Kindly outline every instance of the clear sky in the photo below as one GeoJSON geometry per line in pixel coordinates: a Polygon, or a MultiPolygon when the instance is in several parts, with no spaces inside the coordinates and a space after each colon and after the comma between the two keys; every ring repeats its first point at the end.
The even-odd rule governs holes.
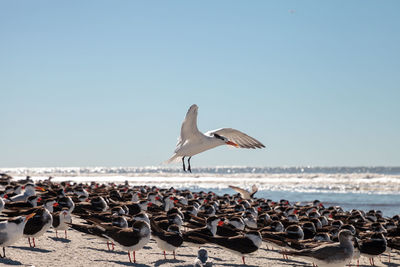
{"type": "Polygon", "coordinates": [[[174,150],[182,121],[190,105],[196,103],[199,107],[199,129],[205,131],[222,127],[232,127],[243,131],[263,142],[268,149],[249,150],[220,147],[193,157],[192,166],[242,165],[261,166],[306,165],[319,166],[400,165],[400,1],[126,1],[0,1],[0,167],[41,166],[138,166],[157,165],[169,158],[174,150]]]}

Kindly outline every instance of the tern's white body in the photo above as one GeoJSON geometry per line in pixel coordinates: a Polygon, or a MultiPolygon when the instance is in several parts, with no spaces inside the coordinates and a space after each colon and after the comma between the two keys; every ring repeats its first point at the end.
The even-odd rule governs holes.
{"type": "Polygon", "coordinates": [[[195,155],[218,146],[226,144],[243,148],[261,148],[265,147],[262,143],[242,132],[231,128],[223,128],[203,133],[200,132],[197,127],[197,122],[198,106],[194,104],[190,107],[182,124],[180,137],[173,155],[166,163],[170,163],[185,157],[191,157],[195,155]]]}

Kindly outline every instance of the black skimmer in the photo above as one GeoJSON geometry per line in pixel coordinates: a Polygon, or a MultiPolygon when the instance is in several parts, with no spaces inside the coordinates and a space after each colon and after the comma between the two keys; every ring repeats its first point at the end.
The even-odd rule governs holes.
{"type": "Polygon", "coordinates": [[[233,253],[241,256],[242,258],[243,264],[245,264],[245,256],[252,253],[256,252],[262,244],[262,239],[261,234],[257,231],[252,230],[242,235],[231,237],[216,237],[218,236],[212,237],[213,236],[203,237],[208,241],[227,249],[233,253]]]}
{"type": "Polygon", "coordinates": [[[22,191],[23,186],[21,184],[19,185],[12,185],[6,186],[5,191],[3,195],[3,197],[9,199],[17,195],[19,195],[23,194],[22,191]]]}
{"type": "Polygon", "coordinates": [[[314,223],[310,222],[306,222],[302,224],[302,226],[304,234],[304,239],[312,239],[315,235],[317,231],[315,226],[314,223]]]}
{"type": "Polygon", "coordinates": [[[194,104],[190,107],[182,124],[180,137],[173,155],[166,163],[170,163],[175,161],[181,159],[183,164],[183,170],[186,171],[184,159],[188,156],[188,166],[187,171],[191,172],[191,167],[190,160],[192,156],[210,149],[223,145],[230,145],[236,147],[251,149],[260,148],[264,148],[265,146],[257,140],[240,131],[230,128],[223,128],[211,131],[204,134],[199,131],[197,127],[197,122],[198,106],[194,104]]]}
{"type": "MultiPolygon", "coordinates": [[[[83,233],[95,236],[96,237],[103,241],[106,241],[108,250],[111,250],[110,245],[112,246],[112,250],[114,250],[114,243],[109,241],[109,239],[103,235],[104,231],[104,229],[100,226],[108,223],[103,223],[95,218],[94,222],[92,218],[92,221],[87,221],[92,225],[67,223],[71,228],[80,232],[83,233]]],[[[107,224],[117,227],[122,228],[128,228],[128,223],[127,221],[124,217],[120,216],[116,216],[118,217],[113,217],[111,224],[107,224]]]]}
{"type": "Polygon", "coordinates": [[[313,240],[318,242],[319,240],[319,242],[323,241],[326,242],[330,242],[331,240],[330,235],[327,233],[318,233],[314,236],[313,240]]]}
{"type": "Polygon", "coordinates": [[[20,239],[23,235],[24,228],[28,220],[33,217],[36,213],[31,213],[31,214],[24,216],[20,216],[3,221],[0,222],[0,244],[3,248],[3,255],[0,255],[1,259],[5,257],[5,247],[9,246],[13,244],[20,239]]]}
{"type": "Polygon", "coordinates": [[[264,239],[264,237],[281,240],[285,239],[296,240],[303,240],[304,236],[304,233],[302,229],[299,225],[291,225],[287,227],[284,232],[273,232],[269,233],[264,231],[262,235],[264,239]]]}
{"type": "Polygon", "coordinates": [[[37,207],[38,203],[39,196],[33,195],[34,196],[29,196],[27,199],[27,201],[21,201],[11,202],[5,203],[5,206],[3,206],[7,209],[11,209],[32,208],[37,207]]]}
{"type": "Polygon", "coordinates": [[[69,227],[67,223],[72,223],[72,219],[69,211],[68,208],[65,208],[61,211],[59,211],[52,214],[53,218],[52,226],[54,229],[56,233],[56,237],[58,238],[58,231],[60,230],[64,230],[65,238],[67,238],[67,230],[69,227]]]}
{"type": "Polygon", "coordinates": [[[374,265],[374,259],[375,257],[380,255],[386,251],[387,247],[387,241],[385,237],[384,237],[382,233],[373,233],[369,238],[361,240],[356,240],[356,246],[360,252],[361,256],[363,256],[369,258],[370,263],[373,267],[374,265]]]}
{"type": "Polygon", "coordinates": [[[240,235],[245,228],[245,223],[241,217],[232,217],[234,218],[226,219],[227,220],[220,219],[224,222],[218,224],[216,234],[219,236],[230,237],[240,235]]]}
{"type": "Polygon", "coordinates": [[[215,236],[217,231],[217,227],[219,223],[221,226],[224,222],[215,216],[213,216],[206,219],[206,226],[199,228],[183,232],[183,240],[192,246],[199,246],[206,243],[206,240],[203,239],[203,236],[215,236]]]}
{"type": "Polygon", "coordinates": [[[42,190],[40,191],[44,191],[46,190],[42,188],[34,185],[35,184],[29,183],[25,185],[24,189],[25,189],[23,193],[16,195],[12,197],[9,197],[9,200],[14,202],[18,201],[22,201],[26,202],[28,198],[28,197],[32,196],[36,194],[35,189],[42,190]]]}
{"type": "Polygon", "coordinates": [[[89,195],[89,194],[86,189],[82,186],[78,186],[73,189],[73,193],[78,196],[78,200],[79,199],[82,201],[86,201],[88,199],[89,195]]]}
{"type": "Polygon", "coordinates": [[[53,219],[51,214],[48,210],[43,207],[39,207],[34,209],[35,214],[26,224],[23,231],[24,237],[27,237],[29,242],[30,247],[34,247],[36,246],[35,241],[35,237],[39,237],[45,233],[52,225],[52,223],[53,219]],[[33,245],[32,245],[30,240],[31,236],[33,241],[33,245]]]}
{"type": "Polygon", "coordinates": [[[57,200],[58,206],[53,210],[56,211],[60,211],[64,208],[68,208],[70,213],[72,213],[75,207],[75,203],[73,201],[70,196],[62,196],[64,197],[59,197],[57,200]]]}
{"type": "Polygon", "coordinates": [[[129,260],[132,262],[130,254],[130,251],[133,251],[133,262],[136,263],[136,257],[135,252],[141,249],[149,242],[151,233],[150,226],[148,223],[141,221],[136,221],[131,228],[126,228],[122,229],[118,227],[106,226],[102,225],[98,227],[103,230],[103,236],[105,236],[128,251],[129,260]]]}
{"type": "Polygon", "coordinates": [[[256,229],[258,227],[257,223],[257,219],[253,214],[249,212],[245,212],[243,216],[243,219],[247,228],[252,229],[256,229]]]}
{"type": "Polygon", "coordinates": [[[95,196],[97,197],[90,198],[90,203],[88,202],[84,202],[76,203],[74,209],[72,213],[75,214],[79,214],[83,213],[84,214],[88,214],[89,211],[98,212],[103,212],[107,210],[108,206],[106,202],[103,197],[99,196],[95,196]]]}
{"type": "Polygon", "coordinates": [[[144,211],[147,211],[148,205],[150,203],[145,202],[141,203],[137,202],[139,203],[127,203],[123,204],[128,208],[128,214],[131,215],[135,215],[140,213],[144,211]]]}
{"type": "Polygon", "coordinates": [[[341,230],[339,233],[339,243],[329,244],[322,245],[311,249],[307,249],[296,251],[286,251],[285,254],[294,256],[298,256],[305,259],[309,260],[319,266],[334,267],[342,267],[346,265],[351,261],[353,257],[354,249],[353,244],[351,240],[353,236],[350,230],[341,230]]]}
{"type": "Polygon", "coordinates": [[[173,224],[168,227],[167,231],[166,231],[159,227],[155,221],[151,219],[151,225],[152,235],[155,240],[156,240],[157,244],[158,247],[162,250],[163,250],[164,255],[164,259],[166,259],[166,251],[172,251],[173,253],[174,259],[176,259],[175,252],[176,249],[182,245],[183,241],[183,237],[178,225],[173,224]]]}
{"type": "Polygon", "coordinates": [[[182,217],[178,214],[170,214],[164,219],[165,217],[163,216],[159,217],[155,217],[154,220],[157,221],[158,226],[165,231],[166,231],[169,226],[173,224],[177,225],[180,229],[181,225],[182,227],[183,221],[182,217]]]}
{"type": "Polygon", "coordinates": [[[303,240],[304,236],[304,233],[302,229],[299,225],[291,225],[286,228],[284,232],[263,232],[262,235],[263,241],[267,243],[269,245],[275,248],[283,251],[283,259],[287,258],[286,254],[284,252],[291,247],[287,244],[290,242],[303,240]]]}
{"type": "Polygon", "coordinates": [[[203,249],[199,249],[198,251],[198,255],[194,262],[194,263],[193,267],[212,267],[213,265],[213,264],[209,259],[207,250],[203,249]]]}

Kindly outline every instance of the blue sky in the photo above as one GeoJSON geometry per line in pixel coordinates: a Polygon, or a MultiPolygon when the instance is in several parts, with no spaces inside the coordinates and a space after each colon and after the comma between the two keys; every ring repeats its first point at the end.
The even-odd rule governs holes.
{"type": "Polygon", "coordinates": [[[199,105],[199,129],[205,131],[222,127],[237,128],[262,141],[268,149],[252,151],[221,147],[196,156],[192,160],[193,166],[238,165],[264,166],[301,165],[323,166],[400,165],[400,36],[399,1],[116,1],[0,1],[0,96],[1,102],[0,125],[0,167],[35,166],[138,166],[157,165],[169,158],[174,149],[184,115],[191,104],[199,105]]]}

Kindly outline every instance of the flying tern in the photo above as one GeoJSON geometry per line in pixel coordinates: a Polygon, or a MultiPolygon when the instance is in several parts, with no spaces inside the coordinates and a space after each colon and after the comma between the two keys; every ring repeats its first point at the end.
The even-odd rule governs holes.
{"type": "Polygon", "coordinates": [[[222,128],[202,133],[198,130],[197,125],[198,106],[194,103],[189,109],[182,124],[180,137],[176,146],[174,153],[170,159],[165,162],[170,163],[180,159],[182,159],[183,166],[183,170],[186,171],[184,158],[188,156],[188,166],[187,171],[191,172],[190,160],[192,156],[221,145],[229,145],[240,148],[254,149],[257,148],[266,148],[263,144],[254,138],[238,130],[230,128],[222,128]]]}

